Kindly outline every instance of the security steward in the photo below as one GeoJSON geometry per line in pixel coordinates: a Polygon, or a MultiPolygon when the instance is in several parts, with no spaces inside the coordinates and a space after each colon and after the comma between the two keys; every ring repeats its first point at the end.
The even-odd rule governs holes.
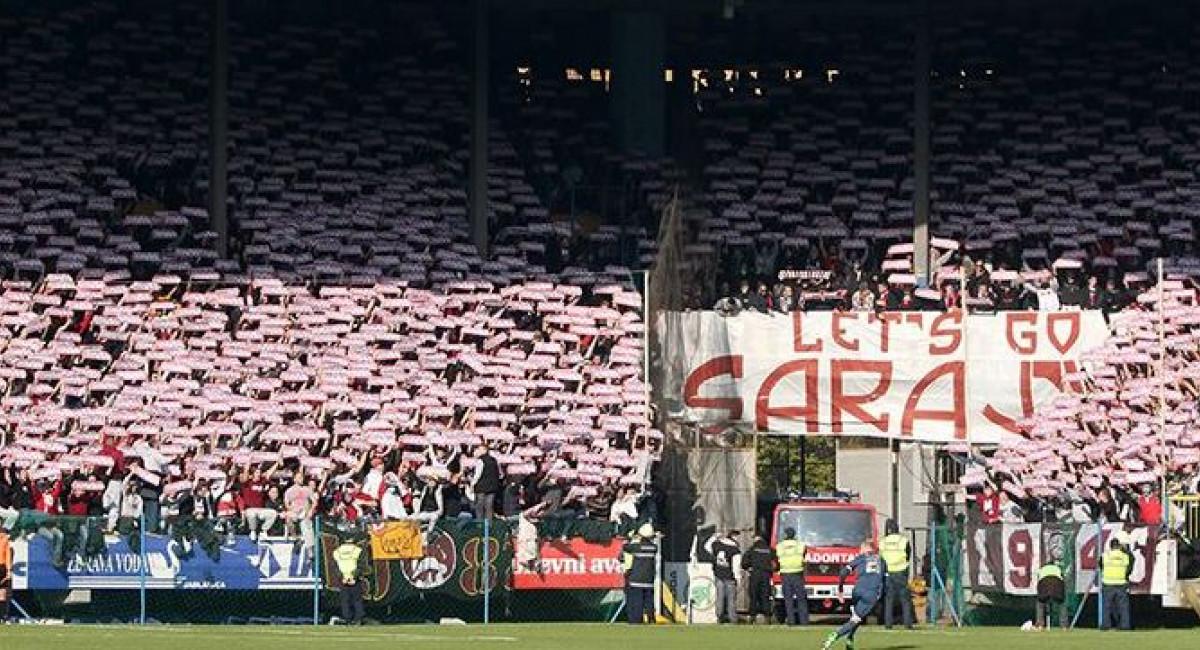
{"type": "Polygon", "coordinates": [[[785,625],[809,625],[809,615],[805,582],[805,559],[807,548],[798,538],[795,528],[785,528],[783,540],[778,543],[775,549],[782,581],[782,592],[784,601],[785,625]]]}
{"type": "Polygon", "coordinates": [[[750,619],[752,623],[760,622],[767,624],[771,623],[774,615],[771,578],[777,569],[777,561],[775,553],[761,535],[756,535],[752,544],[745,554],[746,559],[745,564],[749,573],[750,619]]]}
{"type": "Polygon", "coordinates": [[[1037,575],[1037,590],[1036,623],[1039,629],[1049,629],[1050,625],[1051,614],[1057,615],[1060,627],[1064,629],[1068,628],[1068,615],[1065,600],[1065,584],[1061,567],[1055,562],[1051,561],[1039,568],[1037,575]]]}
{"type": "Polygon", "coordinates": [[[363,584],[362,579],[366,571],[366,555],[361,545],[361,539],[358,535],[345,538],[332,554],[338,573],[341,612],[345,624],[361,625],[365,616],[363,584]]]}
{"type": "Polygon", "coordinates": [[[893,610],[896,600],[900,603],[904,625],[909,629],[913,629],[914,621],[912,599],[908,584],[911,559],[911,548],[909,538],[899,532],[896,522],[889,519],[885,525],[886,536],[880,542],[880,555],[888,568],[887,583],[885,591],[883,616],[885,628],[891,629],[893,621],[893,610]]]}
{"type": "Polygon", "coordinates": [[[655,623],[655,612],[653,591],[655,576],[657,548],[653,541],[655,533],[650,523],[644,523],[634,532],[624,546],[622,552],[622,560],[625,577],[625,599],[628,624],[655,623]]]}
{"type": "Polygon", "coordinates": [[[1100,562],[1104,618],[1101,629],[1110,629],[1114,626],[1122,630],[1131,630],[1131,618],[1129,594],[1129,579],[1133,566],[1133,558],[1115,535],[1109,542],[1109,550],[1102,555],[1100,562]]]}

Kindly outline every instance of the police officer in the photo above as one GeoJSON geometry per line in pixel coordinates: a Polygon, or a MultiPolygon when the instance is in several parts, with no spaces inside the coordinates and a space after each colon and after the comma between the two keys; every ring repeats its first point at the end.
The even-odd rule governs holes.
{"type": "Polygon", "coordinates": [[[1111,629],[1113,623],[1121,630],[1131,630],[1131,619],[1128,580],[1133,568],[1133,559],[1115,535],[1109,542],[1109,550],[1102,555],[1100,561],[1104,618],[1101,629],[1111,629]]]}
{"type": "Polygon", "coordinates": [[[888,571],[886,563],[878,554],[873,541],[868,540],[863,543],[859,554],[839,572],[838,595],[839,602],[844,602],[843,588],[846,577],[852,572],[857,572],[857,579],[852,594],[851,618],[837,630],[828,635],[821,650],[829,650],[839,638],[846,637],[846,650],[854,650],[856,631],[882,596],[888,571]]]}
{"type": "Polygon", "coordinates": [[[808,625],[809,615],[804,574],[805,568],[806,545],[800,541],[795,528],[785,528],[783,541],[777,544],[776,551],[782,582],[782,590],[786,625],[808,625]]]}
{"type": "Polygon", "coordinates": [[[1065,602],[1065,584],[1061,567],[1055,562],[1051,561],[1039,568],[1037,576],[1037,590],[1036,623],[1039,628],[1046,629],[1050,628],[1050,618],[1052,611],[1058,616],[1060,628],[1066,629],[1068,625],[1067,609],[1065,602]]]}
{"type": "Polygon", "coordinates": [[[355,536],[345,538],[334,551],[333,556],[338,573],[340,588],[340,601],[342,616],[346,624],[360,625],[365,617],[362,578],[365,573],[366,555],[359,543],[359,539],[355,536]]]}
{"type": "Polygon", "coordinates": [[[771,577],[777,569],[777,562],[775,553],[761,535],[756,535],[752,544],[746,553],[746,566],[749,572],[750,608],[751,622],[757,623],[762,616],[762,623],[770,623],[774,615],[771,581],[771,577]]]}
{"type": "Polygon", "coordinates": [[[622,560],[625,576],[625,594],[627,619],[629,624],[655,623],[655,612],[653,592],[657,549],[653,541],[654,531],[649,522],[641,525],[625,544],[622,551],[622,560]]]}
{"type": "Polygon", "coordinates": [[[902,612],[903,622],[908,629],[912,629],[914,622],[912,598],[908,586],[911,549],[909,538],[898,532],[898,527],[895,521],[888,519],[885,525],[886,535],[880,543],[880,554],[888,568],[888,572],[884,606],[884,624],[889,630],[892,626],[894,603],[899,600],[902,612]]]}

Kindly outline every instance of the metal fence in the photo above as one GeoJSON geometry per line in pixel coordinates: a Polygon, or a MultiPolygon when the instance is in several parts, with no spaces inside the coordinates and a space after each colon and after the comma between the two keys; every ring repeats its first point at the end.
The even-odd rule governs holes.
{"type": "Polygon", "coordinates": [[[1192,611],[1163,607],[1163,597],[1174,588],[1176,580],[1200,577],[1200,557],[1192,535],[1200,513],[1200,500],[1188,496],[1183,499],[1185,518],[1168,525],[1148,525],[1108,522],[967,524],[962,522],[938,526],[931,530],[929,554],[924,565],[929,588],[927,622],[949,625],[1018,625],[1036,620],[1038,568],[1054,560],[1062,570],[1068,627],[1102,627],[1107,617],[1100,595],[1099,556],[1114,537],[1120,539],[1134,561],[1129,581],[1134,621],[1140,626],[1194,624],[1192,611]]]}
{"type": "MultiPolygon", "coordinates": [[[[406,555],[388,527],[365,530],[321,518],[291,533],[256,538],[228,533],[217,522],[171,521],[165,534],[147,534],[146,521],[50,516],[25,511],[5,523],[11,538],[7,572],[15,590],[14,615],[72,622],[326,624],[341,616],[334,550],[346,543],[362,547],[368,557],[362,581],[367,618],[378,622],[497,621],[613,621],[623,608],[620,539],[611,523],[584,520],[546,521],[537,526],[505,519],[446,519],[430,524],[395,524],[420,551],[406,555]]],[[[1018,625],[1035,619],[1037,568],[1052,558],[1062,567],[1070,625],[1092,627],[1104,617],[1097,594],[1096,555],[1112,535],[1125,535],[1137,567],[1130,586],[1135,598],[1135,621],[1166,622],[1169,615],[1151,595],[1156,558],[1175,556],[1159,552],[1159,543],[1170,538],[1182,550],[1194,518],[1184,520],[1178,534],[1162,527],[1102,523],[942,525],[929,529],[927,554],[913,580],[924,622],[937,625],[1018,625]]],[[[695,590],[677,579],[680,566],[663,564],[662,612],[680,623],[690,619],[695,590]]]]}
{"type": "Polygon", "coordinates": [[[325,624],[341,617],[334,549],[345,542],[362,547],[367,557],[362,583],[367,618],[379,622],[434,622],[449,618],[473,622],[565,620],[612,621],[622,604],[619,561],[613,557],[620,544],[608,522],[561,521],[552,538],[522,530],[510,520],[445,519],[435,523],[411,524],[421,537],[419,555],[401,559],[380,559],[379,532],[320,519],[289,533],[256,538],[227,532],[219,521],[172,521],[164,534],[150,534],[143,518],[112,521],[102,517],[52,517],[24,511],[9,525],[14,616],[75,622],[325,624]],[[571,589],[572,572],[596,569],[597,577],[571,589]],[[597,555],[571,565],[572,553],[597,555]]]}
{"type": "Polygon", "coordinates": [[[1172,517],[1171,524],[1184,539],[1191,541],[1200,540],[1200,495],[1190,494],[1192,495],[1176,495],[1171,497],[1172,509],[1167,513],[1172,517]]]}

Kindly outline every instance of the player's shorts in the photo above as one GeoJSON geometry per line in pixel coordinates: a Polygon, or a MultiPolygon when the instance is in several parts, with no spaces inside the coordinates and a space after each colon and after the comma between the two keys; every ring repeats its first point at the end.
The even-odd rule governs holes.
{"type": "Polygon", "coordinates": [[[868,597],[860,595],[855,595],[851,609],[852,615],[860,619],[865,619],[868,614],[874,609],[879,600],[878,596],[872,596],[868,597]]]}

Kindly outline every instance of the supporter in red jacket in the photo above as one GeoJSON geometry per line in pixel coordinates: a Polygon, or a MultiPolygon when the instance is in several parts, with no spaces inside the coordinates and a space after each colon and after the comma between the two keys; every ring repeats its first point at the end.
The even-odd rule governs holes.
{"type": "Polygon", "coordinates": [[[986,524],[991,524],[1000,522],[1001,518],[1001,504],[999,495],[991,484],[986,484],[982,492],[976,496],[976,503],[980,513],[980,522],[986,524]]]}
{"type": "Polygon", "coordinates": [[[67,498],[67,514],[76,517],[87,517],[96,495],[83,489],[81,482],[77,482],[72,485],[71,491],[67,498]]]}
{"type": "Polygon", "coordinates": [[[38,479],[30,486],[33,497],[33,505],[34,509],[49,515],[62,515],[61,498],[63,487],[61,479],[51,482],[47,479],[38,479]]]}
{"type": "Polygon", "coordinates": [[[1155,494],[1153,486],[1147,485],[1143,487],[1142,494],[1138,496],[1137,504],[1138,508],[1138,522],[1142,524],[1151,525],[1159,525],[1162,523],[1163,509],[1162,504],[1157,494],[1155,494]]]}

